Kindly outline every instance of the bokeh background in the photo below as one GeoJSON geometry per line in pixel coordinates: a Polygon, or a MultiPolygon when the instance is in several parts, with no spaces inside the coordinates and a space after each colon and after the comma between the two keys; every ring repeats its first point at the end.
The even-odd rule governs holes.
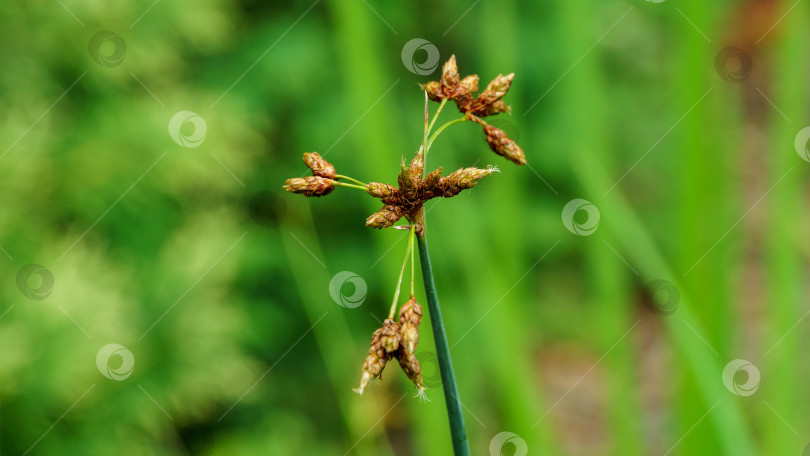
{"type": "MultiPolygon", "coordinates": [[[[525,149],[530,166],[517,167],[490,152],[477,125],[453,125],[434,145],[428,168],[497,165],[503,170],[457,198],[428,203],[428,236],[473,455],[806,455],[808,450],[808,369],[807,230],[808,22],[810,5],[800,1],[421,1],[129,1],[54,0],[0,3],[0,267],[0,453],[4,455],[222,455],[226,454],[447,455],[452,452],[429,324],[423,324],[420,353],[431,403],[420,403],[395,364],[363,397],[353,393],[371,333],[387,311],[406,245],[404,231],[366,229],[363,221],[379,204],[355,189],[340,189],[325,199],[307,199],[281,191],[284,179],[305,174],[301,152],[318,150],[342,172],[364,181],[394,182],[401,157],[412,157],[421,139],[423,96],[417,84],[439,78],[440,69],[425,62],[434,46],[443,61],[455,53],[462,75],[477,73],[485,83],[500,73],[517,73],[507,100],[513,113],[495,121],[525,149]],[[343,270],[358,278],[337,288],[339,297],[362,297],[343,307],[330,295],[330,281],[343,270]],[[416,37],[426,41],[410,56],[401,55],[405,44],[416,37]]],[[[451,106],[441,119],[458,116],[451,106]]]]}

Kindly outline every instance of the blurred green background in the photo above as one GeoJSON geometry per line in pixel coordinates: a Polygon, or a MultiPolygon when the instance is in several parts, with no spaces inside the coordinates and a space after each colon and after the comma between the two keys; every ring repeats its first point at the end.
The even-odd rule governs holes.
{"type": "MultiPolygon", "coordinates": [[[[0,3],[0,266],[0,455],[196,455],[263,454],[449,455],[452,450],[429,324],[424,323],[419,351],[432,402],[420,404],[396,364],[362,396],[354,394],[371,333],[386,313],[405,249],[405,231],[366,229],[363,221],[379,204],[354,189],[339,189],[327,198],[308,199],[281,191],[284,179],[305,174],[301,152],[318,150],[342,172],[364,181],[394,182],[402,156],[411,158],[421,140],[423,96],[416,84],[439,78],[440,69],[418,69],[433,45],[444,61],[455,53],[462,75],[478,73],[484,83],[500,73],[517,73],[508,96],[513,113],[495,121],[525,149],[530,166],[517,167],[488,151],[479,127],[465,123],[447,130],[434,145],[428,168],[497,165],[503,170],[457,198],[428,203],[428,236],[473,455],[547,454],[552,455],[806,455],[808,442],[807,280],[808,236],[807,188],[808,4],[797,1],[462,1],[397,3],[376,1],[133,1],[122,3],[60,0],[0,3]],[[358,275],[368,289],[359,307],[342,307],[330,295],[330,280],[342,270],[358,275]],[[416,37],[429,41],[411,57],[401,55],[405,44],[416,37]]],[[[439,123],[458,115],[450,105],[439,123]]],[[[340,293],[356,294],[348,283],[340,293]]]]}

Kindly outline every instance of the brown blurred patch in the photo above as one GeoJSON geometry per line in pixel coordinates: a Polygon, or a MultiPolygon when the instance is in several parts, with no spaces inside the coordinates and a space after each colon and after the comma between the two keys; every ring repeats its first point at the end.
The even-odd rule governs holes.
{"type": "Polygon", "coordinates": [[[556,431],[564,454],[572,456],[591,456],[608,455],[610,447],[606,422],[606,398],[605,375],[602,364],[594,367],[601,356],[582,346],[568,343],[559,343],[546,346],[539,356],[539,374],[543,383],[546,402],[551,410],[543,420],[556,431]]]}

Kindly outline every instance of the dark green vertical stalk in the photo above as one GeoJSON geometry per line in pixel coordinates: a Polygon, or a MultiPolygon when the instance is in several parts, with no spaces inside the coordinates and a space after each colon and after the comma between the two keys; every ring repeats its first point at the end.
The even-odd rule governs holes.
{"type": "Polygon", "coordinates": [[[469,456],[470,452],[455,376],[451,360],[449,347],[442,318],[433,276],[426,238],[417,236],[421,267],[427,300],[431,324],[434,336],[436,352],[440,369],[454,452],[454,456],[469,456]]]}

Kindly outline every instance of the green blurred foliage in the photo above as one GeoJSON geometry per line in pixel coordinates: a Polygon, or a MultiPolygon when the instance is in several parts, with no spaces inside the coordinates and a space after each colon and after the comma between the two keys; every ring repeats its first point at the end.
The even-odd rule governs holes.
{"type": "MultiPolygon", "coordinates": [[[[478,73],[484,84],[499,73],[517,73],[507,100],[514,112],[497,121],[525,149],[530,166],[518,168],[489,152],[478,126],[461,123],[440,136],[428,160],[428,168],[497,165],[504,171],[456,198],[428,203],[429,240],[473,454],[488,454],[492,437],[507,430],[525,441],[531,454],[588,455],[800,454],[810,440],[806,407],[806,281],[807,265],[806,166],[792,144],[807,117],[807,5],[783,1],[627,1],[381,2],[135,1],[124,4],[66,0],[0,3],[0,244],[4,278],[0,299],[0,454],[178,455],[259,454],[451,454],[441,383],[429,384],[429,404],[412,399],[413,388],[394,365],[363,397],[353,394],[370,335],[387,312],[405,246],[403,231],[370,231],[362,222],[379,204],[352,189],[339,189],[327,198],[309,200],[280,191],[284,179],[305,174],[300,153],[317,149],[343,173],[365,181],[395,182],[400,159],[412,156],[421,142],[423,97],[417,85],[440,75],[417,75],[403,64],[401,49],[413,37],[435,44],[443,60],[455,53],[462,74],[478,73]],[[586,198],[600,210],[601,224],[592,236],[574,236],[560,220],[566,202],[586,198]],[[762,385],[752,396],[735,396],[722,384],[723,367],[737,357],[757,365],[762,385]],[[368,284],[367,297],[357,309],[338,306],[329,295],[330,279],[340,271],[354,271],[368,284]],[[136,362],[128,378],[106,379],[95,361],[100,348],[112,343],[127,347],[136,362]],[[181,110],[204,118],[207,131],[199,147],[185,148],[171,138],[168,121],[181,110]],[[657,295],[645,285],[656,278],[672,282],[681,296],[674,314],[655,312],[657,295]],[[715,62],[719,51],[730,44],[742,48],[754,67],[740,60],[715,62]],[[27,264],[43,265],[45,272],[25,276],[27,264]],[[120,38],[92,44],[102,30],[120,38]],[[745,76],[734,83],[724,71],[745,76]]],[[[419,355],[430,360],[433,335],[424,323],[419,355]]],[[[116,354],[107,365],[115,373],[124,359],[116,354]]],[[[426,362],[425,377],[435,376],[436,365],[426,362]]],[[[448,106],[442,120],[458,115],[448,106]]]]}

